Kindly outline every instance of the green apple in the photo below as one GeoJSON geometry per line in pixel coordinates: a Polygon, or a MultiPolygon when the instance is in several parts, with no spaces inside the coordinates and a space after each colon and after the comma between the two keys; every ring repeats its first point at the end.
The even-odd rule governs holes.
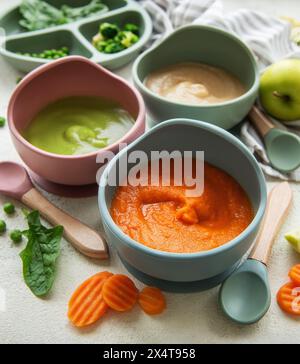
{"type": "Polygon", "coordinates": [[[300,59],[287,59],[278,62],[268,67],[261,77],[260,84],[260,101],[265,110],[272,116],[278,119],[286,121],[294,121],[300,119],[300,59]]]}

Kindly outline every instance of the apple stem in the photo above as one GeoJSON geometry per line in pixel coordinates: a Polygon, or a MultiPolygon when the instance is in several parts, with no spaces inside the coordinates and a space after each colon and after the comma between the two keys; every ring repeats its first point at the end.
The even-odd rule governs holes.
{"type": "Polygon", "coordinates": [[[274,91],[273,94],[273,96],[280,98],[284,101],[288,101],[287,102],[291,100],[290,96],[286,95],[284,95],[281,93],[277,91],[274,91]]]}

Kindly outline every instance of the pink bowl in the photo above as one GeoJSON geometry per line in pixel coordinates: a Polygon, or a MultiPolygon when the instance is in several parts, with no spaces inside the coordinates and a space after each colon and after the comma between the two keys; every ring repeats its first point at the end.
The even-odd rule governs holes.
{"type": "Polygon", "coordinates": [[[87,59],[79,56],[69,56],[40,67],[26,76],[16,88],[10,100],[8,110],[8,122],[13,142],[20,156],[26,165],[36,174],[44,179],[56,183],[67,185],[81,186],[95,183],[97,170],[102,166],[96,160],[97,154],[107,151],[118,152],[119,143],[130,143],[145,132],[145,107],[141,95],[126,81],[87,59]],[[22,137],[22,132],[40,110],[50,103],[69,96],[98,96],[116,101],[136,119],[135,123],[129,132],[117,142],[97,152],[76,156],[59,155],[44,151],[32,145],[22,137]]]}

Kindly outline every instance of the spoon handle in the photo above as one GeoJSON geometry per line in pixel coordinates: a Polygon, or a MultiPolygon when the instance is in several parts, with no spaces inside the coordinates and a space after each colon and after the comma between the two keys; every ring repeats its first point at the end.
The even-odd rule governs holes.
{"type": "Polygon", "coordinates": [[[249,258],[254,259],[266,264],[276,235],[282,223],[291,204],[292,198],[292,190],[287,182],[283,182],[276,185],[271,191],[268,198],[268,201],[263,223],[262,222],[262,227],[258,234],[255,245],[251,253],[249,258]]]}
{"type": "Polygon", "coordinates": [[[265,137],[270,130],[274,128],[273,124],[270,120],[257,106],[253,106],[251,110],[248,115],[248,116],[250,120],[262,137],[265,137]]]}
{"type": "Polygon", "coordinates": [[[51,203],[34,188],[32,188],[22,196],[21,201],[30,208],[39,210],[43,217],[52,224],[56,224],[63,225],[64,229],[64,237],[79,251],[86,256],[98,259],[108,259],[108,249],[105,240],[94,230],[79,221],[55,206],[51,203]]]}

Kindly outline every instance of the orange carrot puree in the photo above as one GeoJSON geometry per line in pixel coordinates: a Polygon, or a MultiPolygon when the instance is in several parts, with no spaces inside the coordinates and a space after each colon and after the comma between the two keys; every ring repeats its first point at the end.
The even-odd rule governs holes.
{"type": "Polygon", "coordinates": [[[204,193],[198,197],[186,197],[186,186],[175,186],[171,179],[170,186],[126,186],[122,186],[118,188],[112,202],[111,215],[116,224],[129,236],[140,243],[157,250],[180,253],[188,253],[209,250],[222,245],[236,237],[249,225],[253,218],[253,212],[251,204],[244,190],[232,177],[220,169],[205,162],[204,171],[204,193]]]}

